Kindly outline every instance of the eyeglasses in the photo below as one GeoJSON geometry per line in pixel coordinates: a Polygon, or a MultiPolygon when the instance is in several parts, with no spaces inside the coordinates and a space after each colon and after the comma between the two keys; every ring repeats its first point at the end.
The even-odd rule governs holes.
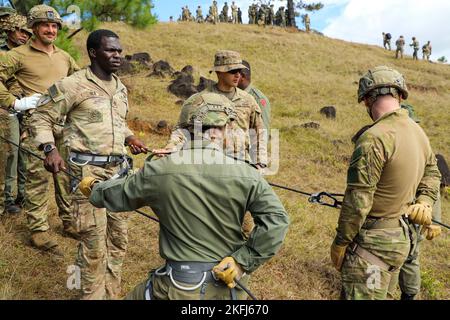
{"type": "Polygon", "coordinates": [[[232,74],[235,75],[233,74],[241,73],[241,69],[234,69],[236,70],[231,70],[226,73],[232,74]]]}

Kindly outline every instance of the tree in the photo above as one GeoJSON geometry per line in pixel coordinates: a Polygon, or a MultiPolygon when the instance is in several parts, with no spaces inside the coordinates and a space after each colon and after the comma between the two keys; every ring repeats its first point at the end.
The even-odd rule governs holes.
{"type": "Polygon", "coordinates": [[[26,15],[30,8],[38,4],[47,4],[57,9],[63,17],[75,12],[81,20],[81,27],[90,31],[98,27],[99,23],[105,21],[123,21],[137,27],[142,28],[157,22],[157,17],[151,13],[154,6],[152,0],[99,0],[95,1],[77,0],[10,0],[10,3],[20,12],[26,15]],[[76,6],[74,11],[68,12],[68,9],[72,6],[76,6]]]}
{"type": "Polygon", "coordinates": [[[445,56],[443,56],[438,59],[436,60],[439,62],[443,63],[447,63],[448,62],[445,56]]]}

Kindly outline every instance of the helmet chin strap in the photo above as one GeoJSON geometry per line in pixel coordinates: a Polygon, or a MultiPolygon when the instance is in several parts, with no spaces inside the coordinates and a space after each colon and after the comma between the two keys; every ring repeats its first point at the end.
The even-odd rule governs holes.
{"type": "Polygon", "coordinates": [[[366,106],[366,110],[371,119],[374,121],[373,115],[372,114],[372,110],[371,110],[373,106],[373,104],[370,106],[366,106]]]}

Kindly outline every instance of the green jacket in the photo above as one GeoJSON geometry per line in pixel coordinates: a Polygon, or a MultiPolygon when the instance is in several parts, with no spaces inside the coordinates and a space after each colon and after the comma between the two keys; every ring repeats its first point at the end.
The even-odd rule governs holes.
{"type": "Polygon", "coordinates": [[[256,101],[258,104],[262,112],[262,117],[265,129],[267,130],[267,136],[270,132],[271,108],[271,105],[269,100],[260,90],[256,88],[251,85],[250,85],[244,90],[248,93],[253,96],[256,101]]]}
{"type": "Polygon", "coordinates": [[[167,157],[154,161],[147,160],[139,172],[124,179],[108,181],[94,186],[90,199],[91,203],[98,208],[105,207],[112,211],[129,211],[145,206],[151,207],[160,220],[160,254],[164,259],[176,261],[207,262],[217,262],[230,255],[248,272],[252,272],[263,263],[275,255],[280,248],[287,231],[289,219],[281,202],[267,182],[256,170],[244,162],[238,161],[224,155],[217,145],[208,145],[205,144],[184,149],[167,157]],[[247,211],[251,212],[255,223],[255,227],[247,242],[240,231],[244,215],[247,211]]]}
{"type": "Polygon", "coordinates": [[[407,207],[417,200],[425,201],[431,205],[436,201],[440,184],[440,173],[438,169],[436,159],[426,135],[419,125],[409,118],[407,110],[399,109],[385,115],[378,120],[356,139],[354,152],[351,159],[347,177],[347,187],[337,229],[336,243],[340,245],[346,245],[352,242],[360,230],[367,217],[394,219],[401,217],[406,211],[407,207]]]}

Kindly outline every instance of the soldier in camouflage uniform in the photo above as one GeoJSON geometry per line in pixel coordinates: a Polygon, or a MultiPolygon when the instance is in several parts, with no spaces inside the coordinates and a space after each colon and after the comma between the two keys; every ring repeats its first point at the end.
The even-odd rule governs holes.
{"type": "MultiPolygon", "coordinates": [[[[0,178],[0,183],[4,183],[5,199],[5,209],[7,213],[13,214],[20,213],[24,198],[25,172],[25,164],[26,154],[13,145],[10,145],[3,150],[9,150],[9,152],[1,152],[0,157],[7,157],[6,164],[6,174],[0,178]],[[17,185],[17,198],[15,198],[14,191],[17,185]]],[[[32,34],[32,30],[27,27],[27,18],[16,13],[0,17],[0,29],[5,31],[7,36],[5,44],[0,47],[0,51],[6,52],[27,42],[32,34]]],[[[23,114],[16,112],[12,113],[4,110],[0,110],[1,115],[5,126],[4,131],[1,135],[12,141],[16,144],[20,144],[20,119],[23,114]]],[[[18,97],[22,95],[22,90],[15,77],[6,83],[9,92],[16,93],[18,97]]]]}
{"type": "Polygon", "coordinates": [[[249,24],[256,24],[257,22],[257,18],[256,20],[257,14],[257,9],[255,4],[252,4],[249,8],[249,24]]]}
{"type": "Polygon", "coordinates": [[[418,60],[418,52],[420,48],[420,45],[418,40],[414,37],[412,39],[413,43],[409,45],[412,47],[413,47],[413,60],[418,60]]]}
{"type": "MultiPolygon", "coordinates": [[[[232,101],[235,105],[237,113],[237,121],[233,122],[233,126],[227,133],[227,149],[228,153],[236,157],[253,163],[259,168],[265,168],[267,165],[267,142],[260,108],[254,98],[243,90],[237,88],[240,77],[240,71],[247,68],[243,65],[239,53],[232,51],[224,51],[216,52],[214,67],[211,72],[215,71],[219,80],[218,84],[205,89],[202,93],[207,92],[217,93],[223,95],[232,101]]],[[[178,149],[182,147],[186,141],[186,137],[180,129],[180,122],[172,134],[168,143],[162,151],[163,153],[167,150],[178,149]]],[[[183,106],[180,117],[186,109],[200,98],[200,94],[195,94],[188,99],[183,106]]],[[[157,149],[153,152],[159,153],[157,149]]]]}
{"type": "Polygon", "coordinates": [[[198,23],[202,23],[204,20],[202,12],[202,10],[201,6],[198,6],[197,10],[196,11],[196,20],[198,23]]]}
{"type": "Polygon", "coordinates": [[[403,36],[400,36],[398,40],[397,38],[396,45],[396,59],[400,58],[403,59],[403,55],[404,51],[405,41],[403,36]]]}
{"type": "Polygon", "coordinates": [[[422,49],[423,53],[423,60],[425,60],[430,61],[430,57],[432,53],[432,51],[431,42],[429,41],[424,45],[422,49]]]}
{"type": "Polygon", "coordinates": [[[255,169],[244,162],[227,157],[222,150],[225,127],[230,119],[235,118],[233,105],[229,99],[216,93],[203,92],[184,114],[182,127],[189,131],[192,141],[187,148],[162,159],[154,161],[147,159],[142,170],[126,179],[97,183],[95,178],[86,178],[79,185],[88,196],[91,192],[90,201],[96,207],[105,207],[115,211],[128,211],[144,206],[151,207],[160,220],[160,254],[166,264],[159,269],[151,271],[149,277],[128,294],[126,300],[211,300],[246,299],[246,293],[236,286],[235,279],[239,279],[245,286],[249,283],[250,274],[276,254],[284,241],[289,222],[288,216],[279,199],[268,184],[255,169]],[[241,233],[241,222],[246,211],[250,211],[255,218],[256,223],[255,230],[247,241],[241,233]]]}
{"type": "MultiPolygon", "coordinates": [[[[426,227],[420,226],[408,221],[408,225],[410,230],[411,242],[411,248],[407,259],[400,270],[399,277],[399,284],[401,291],[401,300],[414,300],[420,291],[421,283],[421,277],[419,256],[420,250],[420,244],[424,237],[428,240],[432,240],[441,234],[441,227],[437,225],[433,225],[426,227]]],[[[440,202],[441,204],[440,193],[438,193],[437,201],[434,204],[432,212],[432,217],[437,221],[441,221],[441,209],[440,202]]],[[[412,106],[407,104],[402,104],[401,107],[406,110],[407,110],[410,118],[417,123],[420,122],[416,115],[412,106]]],[[[391,287],[388,292],[393,292],[396,287],[391,287]]]]}
{"type": "MultiPolygon", "coordinates": [[[[67,118],[64,128],[64,145],[68,150],[68,167],[70,172],[81,179],[86,176],[93,176],[100,180],[108,180],[124,166],[125,145],[129,145],[133,154],[148,152],[142,142],[134,136],[127,126],[126,117],[128,112],[127,89],[113,73],[120,67],[122,49],[117,35],[109,30],[97,30],[90,34],[87,41],[87,48],[91,62],[90,66],[58,82],[49,89],[42,105],[33,116],[36,145],[44,149],[47,156],[45,162],[48,170],[55,173],[65,167],[65,163],[54,144],[54,136],[52,132],[52,124],[63,118],[67,118]]],[[[94,208],[79,190],[71,195],[74,213],[73,226],[80,235],[80,241],[77,259],[77,264],[80,268],[83,299],[114,299],[120,296],[121,268],[127,247],[127,215],[94,208]]],[[[78,181],[72,179],[71,185],[76,187],[78,181]]]]}
{"type": "Polygon", "coordinates": [[[310,31],[310,18],[308,14],[305,14],[304,19],[305,31],[309,33],[310,31]]]}
{"type": "Polygon", "coordinates": [[[232,18],[232,23],[234,24],[238,24],[238,8],[234,1],[233,1],[231,6],[232,18]]]}
{"type": "Polygon", "coordinates": [[[387,50],[391,51],[391,37],[390,33],[386,33],[384,32],[382,33],[383,39],[383,47],[387,50]]]}
{"type": "Polygon", "coordinates": [[[255,100],[258,104],[262,112],[262,117],[264,125],[266,132],[266,140],[269,134],[270,130],[271,107],[269,99],[258,89],[251,84],[252,79],[251,76],[251,69],[250,65],[247,61],[243,60],[242,63],[248,69],[242,69],[241,74],[241,78],[239,82],[238,88],[245,91],[251,95],[255,100]]]}
{"type": "Polygon", "coordinates": [[[213,1],[212,9],[213,13],[214,24],[217,24],[219,21],[219,17],[217,1],[213,1]]]}
{"type": "MultiPolygon", "coordinates": [[[[34,37],[26,44],[9,51],[0,58],[0,106],[24,112],[23,125],[21,137],[22,146],[34,152],[39,153],[32,140],[35,133],[31,127],[31,116],[34,111],[41,94],[45,92],[53,83],[78,70],[78,66],[69,54],[53,45],[58,33],[58,29],[62,27],[62,21],[58,13],[54,8],[44,5],[37,5],[29,11],[27,24],[33,31],[34,37]],[[14,76],[22,88],[22,94],[25,98],[20,99],[5,88],[5,83],[14,76]]],[[[46,232],[49,228],[48,221],[49,183],[50,175],[45,169],[41,161],[30,155],[27,155],[26,173],[25,198],[24,208],[26,212],[28,221],[28,227],[31,233],[31,244],[40,250],[47,250],[61,256],[62,252],[57,248],[57,244],[46,232]]],[[[67,197],[69,192],[68,188],[69,184],[66,175],[54,175],[53,179],[55,187],[55,196],[60,217],[63,222],[65,231],[70,235],[76,236],[71,227],[71,210],[69,201],[67,197]]],[[[58,137],[57,145],[62,141],[61,126],[56,121],[53,129],[58,137]]]]}
{"type": "Polygon", "coordinates": [[[398,280],[399,270],[405,261],[410,251],[410,240],[408,227],[404,219],[405,215],[413,223],[430,227],[432,207],[437,198],[440,182],[440,174],[428,138],[420,127],[408,117],[408,111],[400,109],[400,100],[408,98],[408,92],[403,76],[396,71],[387,67],[376,67],[361,78],[358,93],[358,102],[364,101],[368,112],[374,123],[356,137],[355,149],[348,170],[347,187],[337,229],[337,234],[331,248],[331,259],[337,270],[341,271],[342,279],[342,299],[386,299],[389,288],[393,288],[398,280]]]}
{"type": "Polygon", "coordinates": [[[222,10],[223,22],[227,23],[229,22],[228,18],[229,20],[228,14],[229,8],[227,2],[225,2],[223,7],[222,10]]]}

